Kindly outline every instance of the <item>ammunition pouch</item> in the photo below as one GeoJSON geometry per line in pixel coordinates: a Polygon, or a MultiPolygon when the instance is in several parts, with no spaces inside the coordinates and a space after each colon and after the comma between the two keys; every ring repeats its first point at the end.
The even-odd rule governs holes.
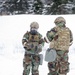
{"type": "Polygon", "coordinates": [[[38,43],[36,42],[28,42],[30,43],[26,43],[25,48],[28,50],[32,50],[30,49],[35,50],[36,50],[38,46],[38,43]]]}
{"type": "Polygon", "coordinates": [[[40,53],[42,50],[42,45],[40,44],[39,43],[37,53],[40,53]]]}
{"type": "Polygon", "coordinates": [[[39,60],[39,65],[42,65],[43,63],[43,54],[39,54],[40,62],[39,60]]]}
{"type": "Polygon", "coordinates": [[[42,47],[39,46],[38,42],[29,42],[31,43],[27,43],[25,46],[26,51],[31,54],[36,54],[42,51],[42,47]]]}

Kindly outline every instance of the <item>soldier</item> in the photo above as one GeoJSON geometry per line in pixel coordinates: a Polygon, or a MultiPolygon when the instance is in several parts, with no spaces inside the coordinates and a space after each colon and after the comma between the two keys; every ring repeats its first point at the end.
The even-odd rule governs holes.
{"type": "Polygon", "coordinates": [[[32,70],[32,75],[39,75],[39,71],[38,70],[40,63],[42,60],[40,56],[42,55],[38,54],[42,51],[42,47],[44,46],[44,41],[41,34],[37,31],[39,27],[39,24],[36,22],[32,22],[30,25],[30,31],[27,31],[24,35],[22,41],[22,43],[24,47],[25,51],[25,53],[23,61],[23,66],[24,68],[23,75],[29,75],[30,71],[31,68],[32,70]]]}
{"type": "Polygon", "coordinates": [[[69,71],[69,67],[68,56],[69,48],[72,44],[73,39],[71,30],[67,27],[66,28],[66,24],[65,26],[66,22],[64,18],[62,17],[57,17],[54,22],[56,26],[49,31],[48,31],[46,35],[47,37],[47,39],[50,43],[50,49],[54,49],[56,51],[57,55],[55,61],[51,62],[48,62],[48,65],[49,71],[48,75],[67,75],[67,74],[69,71]]]}

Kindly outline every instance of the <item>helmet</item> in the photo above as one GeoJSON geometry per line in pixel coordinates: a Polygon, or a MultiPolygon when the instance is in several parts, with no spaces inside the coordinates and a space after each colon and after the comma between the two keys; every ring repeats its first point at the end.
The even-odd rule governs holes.
{"type": "Polygon", "coordinates": [[[31,28],[35,28],[38,29],[39,28],[39,24],[36,22],[32,22],[30,25],[31,28]]]}
{"type": "Polygon", "coordinates": [[[66,23],[66,20],[62,17],[57,17],[54,22],[55,23],[63,22],[66,23]]]}

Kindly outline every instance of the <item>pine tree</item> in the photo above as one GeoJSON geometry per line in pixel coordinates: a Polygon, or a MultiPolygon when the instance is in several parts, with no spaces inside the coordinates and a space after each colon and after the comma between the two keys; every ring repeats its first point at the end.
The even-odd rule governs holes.
{"type": "MultiPolygon", "coordinates": [[[[59,7],[60,6],[63,4],[65,4],[69,1],[67,0],[53,0],[54,3],[50,9],[50,12],[52,12],[52,14],[57,14],[59,7]]],[[[61,11],[58,12],[61,13],[61,11]]]]}
{"type": "Polygon", "coordinates": [[[27,0],[28,8],[27,6],[28,9],[27,10],[28,14],[33,14],[34,13],[33,8],[33,6],[34,0],[27,0]]]}
{"type": "Polygon", "coordinates": [[[3,2],[0,2],[0,14],[3,14],[1,15],[6,14],[8,15],[13,14],[11,15],[18,14],[38,14],[43,15],[41,14],[47,15],[51,14],[50,15],[65,14],[75,14],[75,0],[46,0],[46,2],[43,2],[43,0],[3,0],[3,2]]]}
{"type": "Polygon", "coordinates": [[[51,15],[55,14],[53,15],[60,14],[72,14],[74,10],[73,10],[75,7],[74,3],[73,5],[73,0],[53,0],[52,4],[49,5],[49,7],[47,7],[47,13],[45,14],[53,14],[51,15]],[[73,6],[74,6],[74,7],[73,8],[73,6]]]}
{"type": "Polygon", "coordinates": [[[5,9],[11,14],[42,14],[43,6],[43,2],[42,4],[41,0],[6,0],[6,3],[5,1],[3,8],[4,6],[4,10],[5,9]]]}
{"type": "Polygon", "coordinates": [[[34,3],[34,7],[33,5],[34,9],[34,13],[37,14],[42,14],[43,10],[43,2],[42,4],[41,0],[35,0],[34,3]]]}
{"type": "Polygon", "coordinates": [[[27,0],[8,0],[4,3],[3,7],[7,9],[7,11],[11,14],[21,14],[26,13],[28,5],[27,2],[27,0]]]}

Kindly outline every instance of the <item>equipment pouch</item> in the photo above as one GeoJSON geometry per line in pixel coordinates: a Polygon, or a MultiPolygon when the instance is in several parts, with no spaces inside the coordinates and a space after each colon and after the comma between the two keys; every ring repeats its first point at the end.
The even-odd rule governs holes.
{"type": "Polygon", "coordinates": [[[39,54],[40,61],[39,64],[42,65],[43,63],[43,54],[39,54]]]}

